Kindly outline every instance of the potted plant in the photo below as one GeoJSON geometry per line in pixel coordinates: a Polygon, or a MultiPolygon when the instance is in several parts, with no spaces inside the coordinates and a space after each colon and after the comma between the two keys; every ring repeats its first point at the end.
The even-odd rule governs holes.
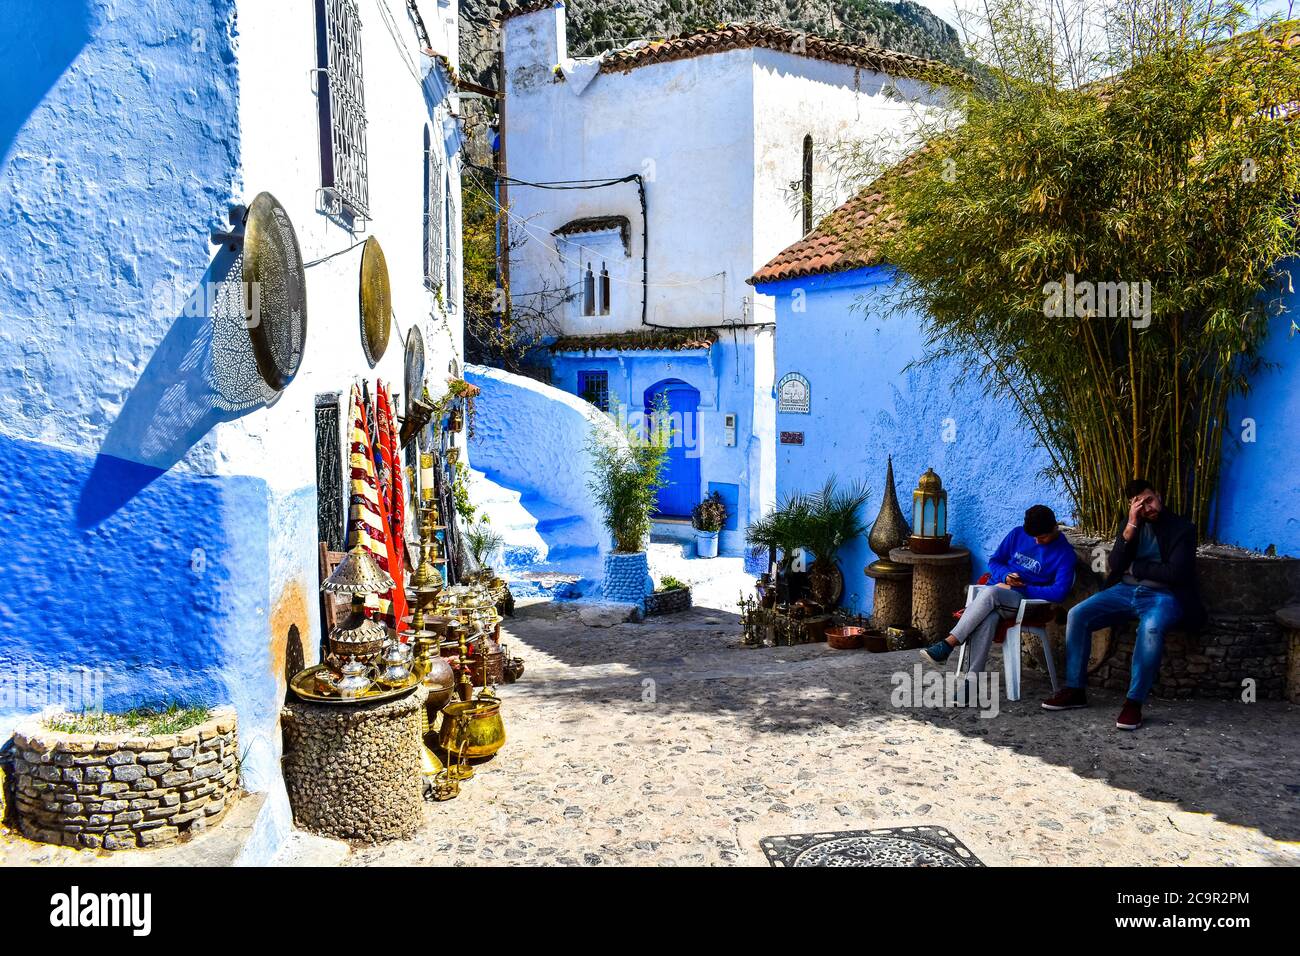
{"type": "Polygon", "coordinates": [[[871,491],[861,482],[855,482],[847,488],[838,488],[836,476],[830,476],[820,490],[808,496],[806,519],[801,523],[800,546],[811,553],[814,559],[809,576],[809,586],[814,600],[825,607],[835,607],[843,593],[843,576],[836,562],[838,552],[844,545],[866,533],[869,527],[860,512],[871,491]]]}
{"type": "Polygon", "coordinates": [[[809,516],[810,504],[806,495],[794,494],[786,497],[772,511],[750,524],[746,531],[746,541],[755,557],[770,553],[775,555],[776,569],[775,579],[771,582],[773,589],[765,594],[763,604],[768,608],[779,601],[783,603],[789,599],[789,580],[790,568],[805,539],[804,528],[809,516]]]}
{"type": "MultiPolygon", "coordinates": [[[[666,409],[656,404],[643,432],[634,426],[594,427],[588,441],[592,467],[587,486],[602,514],[603,522],[612,539],[613,551],[606,555],[603,593],[608,600],[633,603],[643,610],[649,572],[645,546],[650,534],[658,490],[665,483],[664,469],[671,436],[666,409]]],[[[617,409],[612,406],[608,418],[617,423],[617,409]]]]}
{"type": "Polygon", "coordinates": [[[692,525],[694,529],[697,555],[703,558],[717,557],[719,535],[728,517],[728,511],[719,491],[712,492],[692,509],[692,525]]]}

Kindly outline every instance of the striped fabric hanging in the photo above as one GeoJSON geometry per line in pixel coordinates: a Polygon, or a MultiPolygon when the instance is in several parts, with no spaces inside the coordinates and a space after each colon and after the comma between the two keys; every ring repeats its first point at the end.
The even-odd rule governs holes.
{"type": "Polygon", "coordinates": [[[399,636],[410,626],[406,619],[408,611],[402,573],[405,566],[405,515],[401,464],[390,390],[384,382],[378,381],[376,393],[376,402],[378,442],[375,448],[381,502],[387,535],[390,572],[398,586],[392,594],[393,614],[399,636]]]}
{"type": "MultiPolygon", "coordinates": [[[[348,548],[361,545],[385,570],[389,572],[389,553],[369,433],[368,410],[359,387],[354,383],[351,393],[349,419],[350,528],[348,548]]],[[[394,627],[391,592],[367,596],[366,605],[368,616],[381,621],[390,627],[394,627]]],[[[400,578],[393,576],[400,588],[400,578]]]]}

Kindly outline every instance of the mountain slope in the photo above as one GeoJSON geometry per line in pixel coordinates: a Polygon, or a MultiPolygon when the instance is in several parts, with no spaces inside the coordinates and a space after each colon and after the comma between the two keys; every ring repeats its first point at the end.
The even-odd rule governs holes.
{"type": "MultiPolygon", "coordinates": [[[[567,24],[570,55],[589,56],[643,37],[665,37],[735,20],[769,23],[858,44],[886,48],[964,66],[966,62],[955,28],[912,0],[889,2],[885,0],[568,0],[567,24]]],[[[464,75],[480,84],[496,86],[495,55],[498,38],[492,22],[504,12],[523,6],[527,0],[461,0],[461,65],[464,75]]]]}

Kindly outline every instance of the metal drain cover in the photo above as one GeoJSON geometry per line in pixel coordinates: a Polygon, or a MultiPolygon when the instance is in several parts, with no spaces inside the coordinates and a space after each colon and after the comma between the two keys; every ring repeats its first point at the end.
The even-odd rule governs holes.
{"type": "Polygon", "coordinates": [[[985,865],[960,841],[943,827],[925,826],[817,833],[762,838],[760,845],[770,864],[775,867],[855,866],[860,867],[980,867],[985,865]]]}

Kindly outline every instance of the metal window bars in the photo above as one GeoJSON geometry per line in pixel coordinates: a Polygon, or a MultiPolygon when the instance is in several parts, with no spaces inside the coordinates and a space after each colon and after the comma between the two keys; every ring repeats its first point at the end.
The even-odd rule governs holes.
{"type": "Polygon", "coordinates": [[[444,254],[444,174],[440,141],[430,133],[426,142],[424,232],[424,274],[426,286],[435,291],[443,285],[444,254]]]}
{"type": "Polygon", "coordinates": [[[369,220],[366,128],[359,15],[356,0],[317,0],[317,27],[318,69],[312,72],[319,78],[323,73],[324,90],[316,89],[320,99],[322,162],[322,191],[333,214],[345,212],[356,218],[369,220]]]}

